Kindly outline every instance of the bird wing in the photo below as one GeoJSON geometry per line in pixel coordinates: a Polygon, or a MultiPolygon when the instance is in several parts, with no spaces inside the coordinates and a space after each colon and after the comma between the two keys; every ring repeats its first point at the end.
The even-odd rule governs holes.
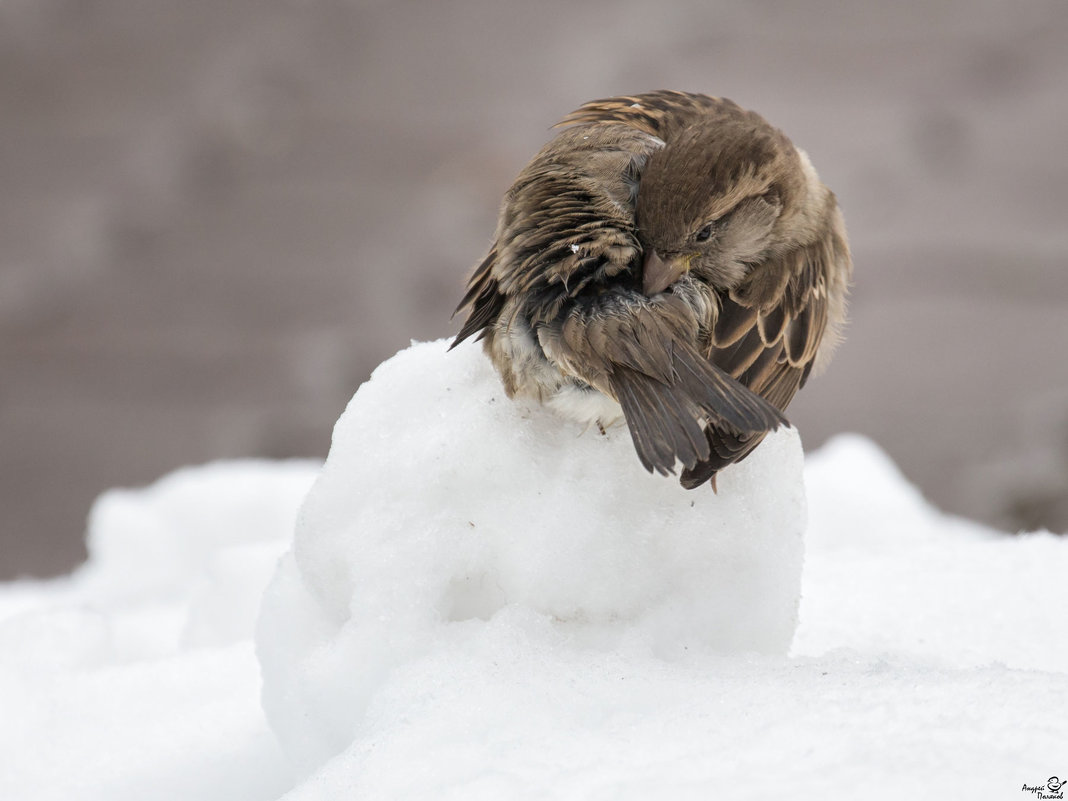
{"type": "Polygon", "coordinates": [[[454,314],[469,306],[471,311],[453,342],[450,349],[477,332],[481,332],[478,338],[481,339],[488,326],[492,325],[503,309],[505,298],[498,290],[496,282],[492,276],[492,269],[497,257],[495,245],[476,269],[469,280],[467,290],[454,314]]]}
{"type": "MultiPolygon", "coordinates": [[[[809,245],[758,267],[741,286],[720,297],[720,307],[710,340],[708,358],[720,368],[779,409],[784,409],[808,378],[827,327],[829,308],[828,276],[833,265],[842,258],[846,246],[838,231],[830,226],[825,234],[809,245]]],[[[691,489],[709,480],[722,468],[743,458],[757,446],[764,436],[762,432],[745,432],[711,424],[706,431],[709,456],[694,468],[686,470],[682,476],[682,484],[691,489]]]]}

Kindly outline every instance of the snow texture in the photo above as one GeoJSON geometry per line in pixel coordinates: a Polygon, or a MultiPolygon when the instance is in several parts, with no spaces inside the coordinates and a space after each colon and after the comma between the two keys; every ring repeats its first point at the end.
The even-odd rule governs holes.
{"type": "Polygon", "coordinates": [[[327,466],[246,462],[184,469],[147,488],[106,493],[90,515],[90,562],[65,580],[0,584],[0,798],[231,801],[378,799],[1030,798],[1021,788],[1068,775],[1068,538],[1043,533],[1009,536],[933,510],[871,441],[844,435],[808,457],[803,471],[809,508],[799,622],[788,653],[798,595],[803,507],[798,440],[791,431],[772,438],[744,463],[723,473],[718,496],[643,474],[624,430],[586,432],[504,399],[476,348],[445,353],[436,343],[413,347],[382,366],[339,421],[327,466]]]}

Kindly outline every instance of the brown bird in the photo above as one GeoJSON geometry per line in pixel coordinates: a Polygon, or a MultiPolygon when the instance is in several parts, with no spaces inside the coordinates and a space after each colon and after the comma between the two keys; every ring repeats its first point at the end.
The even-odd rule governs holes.
{"type": "Polygon", "coordinates": [[[760,116],[726,99],[669,91],[591,101],[562,119],[563,130],[534,157],[505,195],[493,245],[473,275],[457,311],[471,309],[452,346],[477,332],[510,397],[531,397],[572,418],[606,427],[624,417],[640,460],[649,472],[671,473],[682,464],[681,485],[694,489],[752,451],[767,432],[788,423],[782,412],[818,362],[826,362],[843,322],[852,265],[844,225],[834,194],[819,180],[806,155],[760,116]]]}

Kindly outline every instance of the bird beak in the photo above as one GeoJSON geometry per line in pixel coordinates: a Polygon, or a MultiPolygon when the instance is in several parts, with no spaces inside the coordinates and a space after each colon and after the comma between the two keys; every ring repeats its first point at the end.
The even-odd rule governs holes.
{"type": "Polygon", "coordinates": [[[662,292],[682,276],[688,270],[690,258],[676,257],[666,262],[656,253],[655,249],[650,248],[646,254],[643,266],[643,291],[645,295],[650,296],[662,292]]]}

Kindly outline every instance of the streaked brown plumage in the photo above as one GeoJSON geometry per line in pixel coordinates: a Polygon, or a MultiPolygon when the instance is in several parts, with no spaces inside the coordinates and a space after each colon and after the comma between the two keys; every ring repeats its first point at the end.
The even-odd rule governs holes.
{"type": "Polygon", "coordinates": [[[493,246],[473,275],[458,310],[471,309],[455,343],[478,333],[510,396],[532,397],[576,419],[607,425],[625,417],[640,460],[648,470],[668,474],[681,462],[683,487],[693,488],[713,479],[718,470],[747,456],[769,431],[788,423],[782,412],[818,362],[825,362],[843,321],[852,266],[843,222],[833,194],[819,181],[806,156],[763,119],[728,100],[678,92],[660,91],[589,102],[563,119],[564,129],[535,156],[505,196],[493,246]]]}

